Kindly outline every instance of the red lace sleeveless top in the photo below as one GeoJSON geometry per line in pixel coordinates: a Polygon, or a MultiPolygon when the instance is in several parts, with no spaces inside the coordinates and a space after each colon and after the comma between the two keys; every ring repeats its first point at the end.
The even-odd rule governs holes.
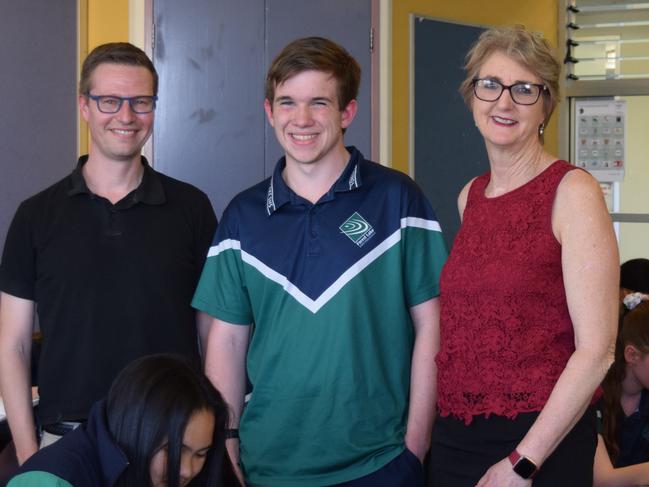
{"type": "Polygon", "coordinates": [[[561,248],[552,231],[551,214],[557,188],[564,175],[575,167],[564,161],[556,161],[528,183],[506,194],[492,198],[485,197],[485,190],[490,178],[489,173],[475,179],[470,188],[461,226],[441,276],[441,347],[436,360],[438,371],[438,408],[441,416],[452,415],[470,423],[473,416],[494,414],[512,418],[519,413],[537,411],[542,409],[575,347],[573,329],[566,302],[561,263],[561,248]]]}

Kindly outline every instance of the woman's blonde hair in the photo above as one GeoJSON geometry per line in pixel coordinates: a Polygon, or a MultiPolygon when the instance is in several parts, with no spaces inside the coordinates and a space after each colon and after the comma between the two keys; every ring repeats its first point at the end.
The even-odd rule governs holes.
{"type": "Polygon", "coordinates": [[[460,86],[459,91],[468,107],[472,107],[473,95],[473,81],[478,78],[479,72],[487,58],[495,52],[501,52],[536,75],[547,88],[541,93],[546,125],[559,100],[559,81],[561,66],[555,57],[549,43],[538,34],[530,32],[522,25],[495,27],[483,32],[467,54],[465,67],[466,77],[460,86]]]}

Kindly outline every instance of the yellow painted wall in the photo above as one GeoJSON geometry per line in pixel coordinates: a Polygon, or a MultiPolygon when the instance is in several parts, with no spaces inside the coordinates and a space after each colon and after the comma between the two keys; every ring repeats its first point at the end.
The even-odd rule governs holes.
{"type": "MultiPolygon", "coordinates": [[[[646,194],[649,187],[649,140],[647,136],[647,127],[649,123],[649,96],[629,96],[619,98],[627,101],[627,116],[626,120],[627,134],[627,142],[625,158],[625,174],[624,181],[619,184],[620,213],[628,213],[649,214],[649,199],[646,194]]],[[[649,258],[649,223],[621,223],[619,237],[621,262],[634,258],[649,258]]]]}
{"type": "MultiPolygon", "coordinates": [[[[80,65],[91,50],[101,44],[109,42],[125,42],[129,40],[129,0],[78,0],[79,10],[79,59],[80,65]]],[[[79,116],[79,154],[84,154],[88,152],[88,132],[84,121],[79,116]]]]}
{"type": "MultiPolygon", "coordinates": [[[[508,24],[523,24],[533,31],[542,32],[554,47],[557,42],[557,0],[551,0],[500,0],[486,3],[476,0],[435,1],[431,0],[392,0],[392,151],[391,158],[392,166],[404,172],[408,172],[409,114],[409,76],[410,14],[418,14],[440,20],[445,20],[469,24],[486,26],[508,24]]],[[[546,146],[550,152],[557,154],[557,126],[555,113],[546,133],[546,146]]]]}
{"type": "Polygon", "coordinates": [[[91,50],[98,45],[109,42],[129,42],[129,0],[88,0],[88,49],[91,50]]]}

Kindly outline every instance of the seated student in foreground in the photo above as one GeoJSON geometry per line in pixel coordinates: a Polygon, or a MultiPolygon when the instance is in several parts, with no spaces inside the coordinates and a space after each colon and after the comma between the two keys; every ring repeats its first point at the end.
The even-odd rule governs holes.
{"type": "Polygon", "coordinates": [[[649,296],[636,293],[633,299],[625,299],[625,305],[634,309],[627,312],[622,319],[615,354],[615,361],[603,382],[604,395],[599,404],[598,416],[601,420],[601,430],[599,435],[594,467],[594,485],[600,487],[639,485],[649,484],[649,296]]]}
{"type": "Polygon", "coordinates": [[[203,375],[178,356],[172,355],[152,355],[134,361],[123,370],[114,381],[107,398],[95,403],[87,422],[54,444],[41,450],[29,459],[8,485],[18,487],[164,486],[205,486],[240,485],[235,481],[225,483],[223,470],[225,426],[228,420],[227,408],[220,394],[203,375]]]}

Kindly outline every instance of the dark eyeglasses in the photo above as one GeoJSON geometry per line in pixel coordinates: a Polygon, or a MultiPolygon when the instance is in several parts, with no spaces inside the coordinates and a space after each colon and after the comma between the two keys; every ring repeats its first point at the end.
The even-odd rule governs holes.
{"type": "Polygon", "coordinates": [[[482,101],[493,102],[498,100],[501,96],[504,90],[508,90],[513,101],[518,104],[523,105],[532,105],[537,102],[542,92],[547,91],[547,87],[542,84],[538,84],[523,82],[510,85],[506,85],[494,79],[488,78],[473,79],[473,88],[475,96],[482,101]]]}
{"type": "Polygon", "coordinates": [[[112,114],[118,113],[122,106],[124,101],[128,102],[131,110],[137,114],[146,114],[152,112],[156,106],[157,96],[147,96],[125,97],[94,95],[87,93],[86,96],[90,99],[96,101],[98,110],[103,113],[112,114]]]}

